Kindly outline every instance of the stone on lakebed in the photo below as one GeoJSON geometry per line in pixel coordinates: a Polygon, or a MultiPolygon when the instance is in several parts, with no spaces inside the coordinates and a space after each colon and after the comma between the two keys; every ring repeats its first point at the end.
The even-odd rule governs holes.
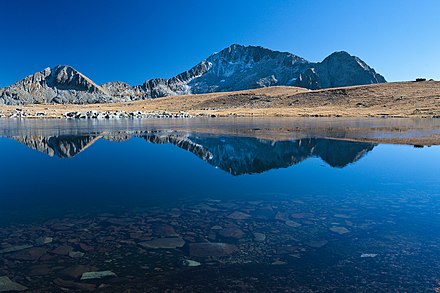
{"type": "Polygon", "coordinates": [[[114,273],[110,271],[97,271],[95,272],[86,272],[82,274],[81,280],[89,280],[107,278],[112,277],[116,277],[118,276],[114,273]]]}
{"type": "Polygon", "coordinates": [[[15,282],[14,282],[6,276],[2,276],[1,278],[0,276],[0,292],[15,292],[24,291],[28,289],[28,288],[22,285],[15,282]]]}
{"type": "Polygon", "coordinates": [[[238,250],[236,246],[231,244],[223,243],[193,243],[189,244],[189,252],[191,256],[202,257],[211,257],[209,256],[217,257],[226,256],[232,254],[238,250]]]}
{"type": "Polygon", "coordinates": [[[178,237],[180,238],[159,238],[139,243],[139,245],[145,248],[156,249],[171,249],[180,248],[184,246],[185,242],[182,238],[178,237]]]}

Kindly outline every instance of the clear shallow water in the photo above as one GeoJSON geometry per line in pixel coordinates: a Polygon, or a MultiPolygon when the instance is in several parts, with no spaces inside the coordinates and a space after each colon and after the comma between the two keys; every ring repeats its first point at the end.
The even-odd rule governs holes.
{"type": "Polygon", "coordinates": [[[143,291],[205,291],[209,288],[219,291],[391,291],[426,292],[439,287],[440,255],[439,245],[440,211],[439,147],[415,148],[411,146],[386,145],[330,139],[314,134],[300,139],[281,139],[255,137],[235,128],[246,128],[246,123],[236,124],[232,121],[217,127],[214,134],[188,124],[182,129],[166,122],[149,126],[132,124],[105,125],[82,123],[61,125],[56,122],[38,122],[4,127],[0,141],[1,183],[0,208],[0,273],[35,291],[70,289],[74,290],[96,289],[122,292],[129,289],[143,291]],[[98,271],[113,271],[118,277],[81,282],[81,272],[98,271]],[[201,266],[188,267],[188,260],[195,261],[201,266]],[[52,241],[41,241],[49,236],[52,241]]]}

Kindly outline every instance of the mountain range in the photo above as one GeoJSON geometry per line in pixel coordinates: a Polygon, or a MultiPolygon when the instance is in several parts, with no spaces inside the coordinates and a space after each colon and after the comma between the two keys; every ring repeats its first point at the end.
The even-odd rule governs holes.
{"type": "Polygon", "coordinates": [[[171,132],[129,132],[119,131],[121,132],[93,135],[31,136],[12,136],[8,137],[47,155],[63,158],[71,158],[79,154],[101,138],[106,140],[119,142],[128,140],[134,137],[139,137],[150,143],[159,144],[172,144],[182,149],[190,152],[211,165],[235,176],[247,174],[263,173],[272,169],[285,168],[295,165],[309,158],[316,157],[320,158],[332,167],[341,168],[355,162],[376,146],[370,143],[345,141],[319,138],[311,138],[283,141],[275,141],[251,137],[195,135],[188,135],[171,132]]]}
{"type": "Polygon", "coordinates": [[[178,95],[233,91],[273,86],[293,86],[311,89],[319,89],[337,87],[369,84],[386,82],[385,78],[359,58],[346,52],[334,52],[321,62],[313,63],[291,53],[275,51],[258,46],[244,46],[235,44],[217,53],[213,54],[192,68],[170,79],[156,78],[145,81],[142,85],[133,86],[127,83],[119,81],[98,85],[90,79],[70,66],[62,65],[46,69],[26,77],[22,80],[0,90],[0,104],[18,105],[35,103],[40,104],[77,104],[121,102],[178,95]]]}

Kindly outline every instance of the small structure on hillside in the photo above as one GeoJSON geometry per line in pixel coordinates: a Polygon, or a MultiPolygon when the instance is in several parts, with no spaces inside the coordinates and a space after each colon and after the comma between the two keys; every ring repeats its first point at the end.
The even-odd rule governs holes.
{"type": "Polygon", "coordinates": [[[428,80],[425,78],[416,78],[416,82],[422,82],[428,80]]]}

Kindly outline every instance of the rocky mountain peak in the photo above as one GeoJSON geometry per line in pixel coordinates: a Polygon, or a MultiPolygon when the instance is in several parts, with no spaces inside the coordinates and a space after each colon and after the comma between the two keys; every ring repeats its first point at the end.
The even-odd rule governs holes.
{"type": "Polygon", "coordinates": [[[328,56],[327,55],[326,59],[329,58],[348,58],[353,57],[352,55],[345,51],[336,51],[334,52],[328,56]]]}
{"type": "Polygon", "coordinates": [[[65,65],[58,65],[51,69],[51,73],[49,77],[46,81],[48,86],[56,88],[62,90],[68,90],[85,91],[89,93],[106,93],[103,88],[102,88],[96,84],[90,79],[72,67],[65,65]]]}
{"type": "Polygon", "coordinates": [[[343,51],[331,54],[321,62],[313,63],[291,53],[271,50],[260,46],[247,46],[234,44],[217,53],[213,54],[190,69],[168,79],[162,78],[156,78],[148,80],[141,85],[134,86],[121,82],[111,82],[100,86],[71,66],[60,65],[40,71],[0,91],[0,104],[53,103],[103,103],[121,101],[127,101],[176,95],[195,94],[244,90],[272,86],[296,86],[311,89],[316,89],[386,82],[384,78],[359,58],[343,51]]]}
{"type": "Polygon", "coordinates": [[[48,67],[43,70],[28,76],[6,88],[0,94],[0,104],[12,104],[41,103],[45,104],[54,103],[74,103],[78,104],[83,103],[115,102],[119,100],[111,96],[107,91],[87,77],[72,67],[65,65],[59,65],[52,68],[48,67]]]}
{"type": "Polygon", "coordinates": [[[31,92],[46,87],[55,88],[61,90],[68,90],[85,91],[91,93],[105,92],[101,87],[96,84],[90,79],[70,66],[64,65],[58,65],[52,68],[48,67],[41,71],[26,77],[22,80],[15,83],[7,88],[11,90],[17,89],[31,92]]]}
{"type": "Polygon", "coordinates": [[[287,52],[283,52],[271,50],[260,46],[246,46],[237,44],[233,44],[219,52],[214,54],[207,58],[208,61],[213,62],[217,61],[219,59],[223,59],[226,61],[231,62],[256,63],[261,61],[264,59],[291,58],[296,60],[300,60],[306,63],[308,62],[306,60],[293,54],[287,52]]]}
{"type": "Polygon", "coordinates": [[[333,53],[324,59],[323,61],[312,66],[304,72],[299,75],[295,85],[301,87],[312,89],[316,89],[338,87],[360,85],[386,82],[385,78],[379,74],[376,73],[374,69],[369,66],[362,60],[358,57],[350,55],[348,52],[342,51],[333,53]]]}
{"type": "Polygon", "coordinates": [[[359,66],[364,70],[369,71],[373,70],[372,68],[368,66],[365,62],[358,57],[350,55],[348,52],[344,51],[339,51],[331,54],[322,61],[321,64],[329,64],[334,63],[332,64],[359,66]]]}

